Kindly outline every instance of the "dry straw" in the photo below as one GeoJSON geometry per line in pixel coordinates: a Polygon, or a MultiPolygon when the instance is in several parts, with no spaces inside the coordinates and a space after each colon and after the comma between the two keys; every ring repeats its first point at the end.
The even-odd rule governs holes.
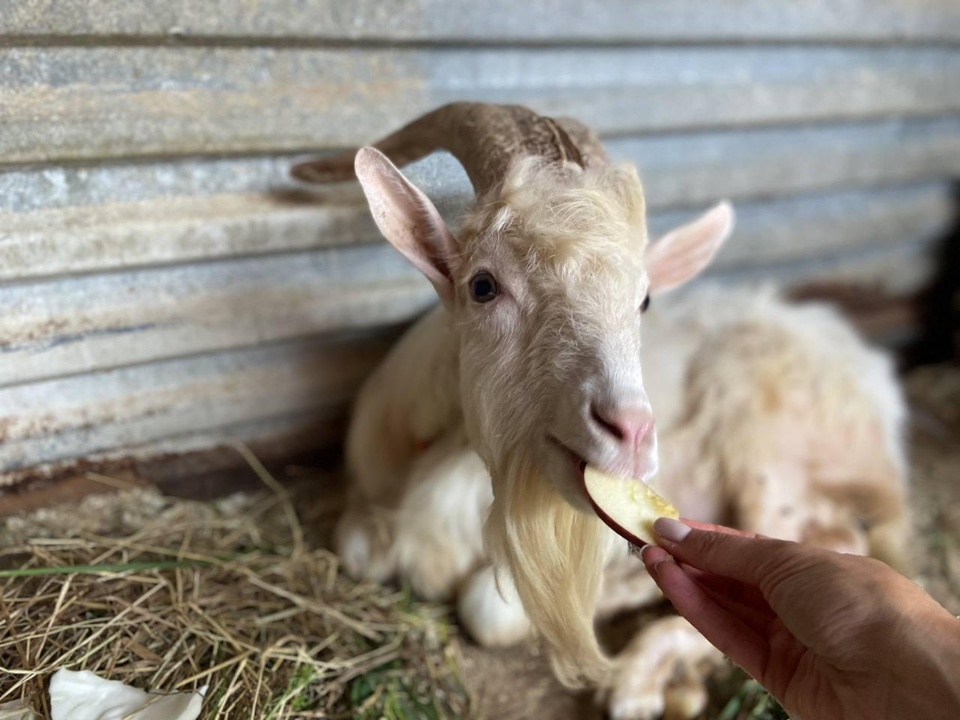
{"type": "Polygon", "coordinates": [[[48,718],[47,681],[57,668],[84,669],[145,689],[186,692],[209,684],[203,718],[464,717],[473,713],[457,674],[457,646],[442,608],[412,601],[406,593],[353,583],[339,575],[336,557],[307,538],[290,495],[310,488],[284,490],[245,449],[241,450],[272,492],[262,495],[241,495],[210,503],[169,499],[151,491],[132,490],[89,498],[78,507],[51,509],[3,522],[0,534],[0,702],[21,699],[48,718]]]}

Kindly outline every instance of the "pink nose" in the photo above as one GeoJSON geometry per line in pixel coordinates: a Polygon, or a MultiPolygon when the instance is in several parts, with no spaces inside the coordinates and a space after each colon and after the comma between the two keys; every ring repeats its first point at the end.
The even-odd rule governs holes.
{"type": "Polygon", "coordinates": [[[637,451],[651,433],[654,427],[654,421],[649,408],[633,407],[610,409],[604,409],[594,405],[591,409],[591,417],[604,433],[616,439],[618,443],[633,452],[637,451]]]}

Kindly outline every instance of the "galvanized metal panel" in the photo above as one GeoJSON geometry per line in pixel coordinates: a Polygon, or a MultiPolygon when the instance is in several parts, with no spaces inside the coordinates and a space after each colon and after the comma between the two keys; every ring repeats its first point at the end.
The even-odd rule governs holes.
{"type": "Polygon", "coordinates": [[[259,195],[238,193],[230,196],[164,199],[155,201],[38,212],[20,215],[0,213],[0,281],[85,273],[257,254],[279,253],[375,240],[377,232],[364,203],[356,192],[349,202],[290,205],[259,195]]]}
{"type": "Polygon", "coordinates": [[[627,48],[376,49],[200,48],[188,47],[24,48],[0,51],[0,125],[0,162],[24,162],[142,155],[296,150],[360,144],[435,106],[458,98],[523,103],[550,115],[576,115],[602,132],[612,133],[811,120],[942,113],[960,110],[960,50],[917,48],[681,47],[627,48]]]}
{"type": "MultiPolygon", "coordinates": [[[[387,346],[380,339],[303,340],[324,333],[358,330],[411,317],[431,301],[430,288],[377,237],[356,187],[326,188],[308,202],[284,177],[292,154],[364,143],[440,102],[458,99],[522,102],[549,114],[578,116],[609,136],[613,154],[637,160],[646,179],[654,230],[686,220],[692,209],[727,194],[739,201],[740,231],[718,260],[717,280],[840,278],[873,281],[899,292],[913,291],[929,277],[931,240],[953,217],[944,179],[960,171],[960,7],[952,0],[817,0],[788,4],[748,0],[641,0],[450,3],[445,0],[214,0],[198,3],[133,0],[25,0],[0,6],[0,266],[0,474],[107,454],[194,450],[230,438],[290,432],[317,417],[340,417],[360,380],[387,346]]],[[[469,197],[463,172],[443,158],[420,165],[413,174],[453,217],[469,197]]]]}
{"type": "Polygon", "coordinates": [[[35,497],[56,496],[61,483],[98,485],[97,480],[89,481],[86,474],[93,471],[119,479],[140,478],[168,487],[173,484],[178,493],[193,491],[203,497],[204,482],[195,483],[198,475],[227,471],[232,479],[242,483],[246,463],[234,446],[242,442],[252,449],[262,461],[286,461],[295,456],[317,457],[338,447],[347,421],[347,407],[343,406],[337,410],[296,413],[275,418],[190,430],[154,441],[128,444],[101,452],[89,452],[78,458],[69,456],[0,473],[0,516],[45,506],[45,502],[34,502],[35,497]],[[39,479],[42,490],[37,494],[9,494],[2,492],[10,487],[34,484],[39,479]],[[190,484],[188,489],[181,484],[182,479],[190,484]],[[49,479],[56,480],[52,488],[49,479]]]}
{"type": "Polygon", "coordinates": [[[702,204],[726,197],[733,199],[771,197],[836,188],[893,184],[923,179],[960,177],[960,117],[913,121],[890,121],[839,125],[799,126],[697,133],[668,133],[633,139],[614,139],[607,143],[613,157],[636,161],[645,185],[648,204],[655,208],[702,204]]]}
{"type": "MultiPolygon", "coordinates": [[[[734,235],[720,251],[709,269],[714,274],[734,274],[742,270],[761,274],[771,267],[845,255],[892,246],[926,248],[943,235],[956,219],[957,210],[950,184],[937,183],[791,198],[736,206],[737,221],[734,235]]],[[[650,234],[660,234],[695,217],[690,211],[653,215],[650,219],[650,234]]]]}
{"type": "Polygon", "coordinates": [[[800,261],[781,263],[766,267],[741,268],[719,276],[714,276],[716,280],[732,284],[749,283],[772,283],[788,286],[809,282],[850,284],[854,286],[864,286],[895,296],[905,296],[916,292],[928,284],[936,270],[936,261],[933,243],[920,244],[905,244],[879,249],[865,249],[859,252],[830,255],[812,256],[800,261]]]}
{"type": "MultiPolygon", "coordinates": [[[[307,197],[295,195],[287,174],[289,158],[255,158],[170,160],[91,167],[27,168],[0,172],[0,280],[33,278],[245,255],[296,251],[365,242],[379,237],[355,185],[326,189],[307,197]]],[[[960,175],[960,118],[917,121],[660,135],[608,141],[612,155],[639,163],[650,209],[659,210],[679,206],[702,206],[723,197],[740,200],[867,184],[883,184],[960,175]]],[[[450,156],[438,156],[412,166],[407,173],[438,202],[453,225],[470,196],[469,181],[450,156]]],[[[816,246],[803,244],[800,253],[816,253],[816,246]]]]}
{"type": "Polygon", "coordinates": [[[361,339],[281,345],[177,360],[0,389],[0,474],[33,466],[245,422],[261,421],[309,412],[315,414],[342,413],[359,384],[385,350],[382,339],[361,339]]]}
{"type": "Polygon", "coordinates": [[[398,253],[380,243],[323,252],[297,253],[208,264],[0,287],[0,385],[84,372],[228,348],[260,345],[304,336],[399,323],[410,319],[435,301],[429,284],[398,253]]]}
{"type": "MultiPolygon", "coordinates": [[[[0,289],[0,386],[192,354],[265,344],[320,333],[397,323],[414,317],[435,301],[432,290],[413,267],[384,242],[332,249],[32,283],[18,283],[0,289]]],[[[755,276],[789,267],[791,262],[830,258],[898,245],[926,250],[953,218],[954,211],[948,186],[942,183],[748,204],[738,208],[738,231],[718,258],[711,272],[715,276],[751,270],[755,276]]],[[[651,231],[661,233],[690,219],[690,212],[653,215],[651,231]]],[[[902,289],[917,282],[913,267],[904,267],[887,280],[902,289]]]]}
{"type": "MultiPolygon", "coordinates": [[[[942,118],[727,130],[708,130],[610,138],[604,142],[614,158],[638,163],[644,177],[649,206],[657,208],[709,201],[724,191],[736,197],[752,197],[821,189],[825,187],[888,183],[959,174],[960,168],[960,117],[942,118]]],[[[11,168],[0,172],[0,213],[26,213],[35,211],[122,204],[161,199],[239,196],[238,202],[256,202],[251,193],[263,195],[292,188],[288,173],[293,157],[282,155],[222,158],[170,158],[133,162],[11,168]]],[[[470,185],[454,161],[439,154],[429,160],[414,164],[405,171],[434,198],[466,194],[470,185]]],[[[325,187],[322,194],[343,203],[345,198],[325,187]]],[[[113,210],[92,208],[114,223],[113,210]]],[[[19,219],[5,216],[0,232],[19,219]]]]}
{"type": "MultiPolygon", "coordinates": [[[[358,339],[353,341],[292,343],[180,359],[46,381],[0,388],[0,474],[127,448],[134,448],[168,439],[167,448],[196,447],[189,435],[206,432],[212,440],[219,428],[293,418],[342,414],[351,395],[387,347],[383,341],[358,339]]],[[[915,246],[879,250],[820,262],[815,266],[788,266],[781,269],[782,277],[798,278],[811,273],[821,277],[890,282],[901,278],[913,283],[929,271],[929,256],[915,246]]],[[[739,279],[758,279],[754,273],[739,279]]]]}
{"type": "Polygon", "coordinates": [[[237,38],[242,40],[273,39],[300,42],[311,40],[529,42],[575,41],[609,43],[676,40],[811,40],[815,41],[952,40],[960,39],[960,10],[953,0],[811,0],[778,4],[763,0],[669,0],[559,0],[519,3],[509,0],[474,2],[442,0],[312,0],[206,0],[200,3],[183,0],[168,0],[158,3],[147,0],[58,0],[54,9],[48,0],[9,0],[0,11],[0,37],[83,36],[154,38],[168,40],[237,38]]]}

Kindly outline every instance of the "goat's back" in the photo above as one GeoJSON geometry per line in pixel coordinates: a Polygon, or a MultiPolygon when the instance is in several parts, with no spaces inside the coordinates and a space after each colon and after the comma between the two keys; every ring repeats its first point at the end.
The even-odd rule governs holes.
{"type": "Polygon", "coordinates": [[[704,287],[672,302],[644,327],[644,370],[663,438],[664,471],[660,482],[667,492],[682,485],[679,499],[694,511],[765,534],[813,542],[838,549],[873,554],[900,566],[907,525],[905,509],[905,462],[902,434],[905,406],[889,357],[865,344],[847,322],[824,304],[788,304],[771,291],[704,287]]]}

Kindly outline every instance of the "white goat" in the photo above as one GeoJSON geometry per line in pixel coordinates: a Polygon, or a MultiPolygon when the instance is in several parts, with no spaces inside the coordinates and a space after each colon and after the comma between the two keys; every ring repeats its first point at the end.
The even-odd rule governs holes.
{"type": "MultiPolygon", "coordinates": [[[[648,244],[642,187],[632,166],[611,167],[595,135],[575,121],[543,118],[522,107],[458,103],[430,113],[356,156],[355,168],[378,226],[389,241],[428,277],[443,302],[406,333],[359,395],[347,441],[351,500],[337,530],[337,549],[351,576],[383,582],[399,575],[425,598],[456,598],[462,623],[482,645],[512,644],[535,628],[547,643],[558,675],[569,686],[590,682],[606,689],[615,718],[654,718],[667,708],[683,717],[695,717],[707,700],[697,665],[720,657],[682,618],[667,618],[651,625],[612,663],[599,649],[593,629],[594,619],[655,600],[659,593],[641,566],[591,511],[583,491],[583,462],[624,476],[647,479],[690,517],[902,562],[905,521],[904,460],[900,432],[904,408],[887,359],[865,347],[846,324],[823,306],[790,306],[771,292],[711,288],[659,303],[640,319],[649,297],[680,286],[704,269],[733,228],[732,208],[722,203],[699,219],[648,244]],[[477,191],[477,203],[454,237],[426,196],[406,180],[389,159],[405,164],[443,146],[462,161],[477,191]]],[[[321,182],[352,177],[354,153],[302,164],[293,173],[302,179],[321,182]]]]}

